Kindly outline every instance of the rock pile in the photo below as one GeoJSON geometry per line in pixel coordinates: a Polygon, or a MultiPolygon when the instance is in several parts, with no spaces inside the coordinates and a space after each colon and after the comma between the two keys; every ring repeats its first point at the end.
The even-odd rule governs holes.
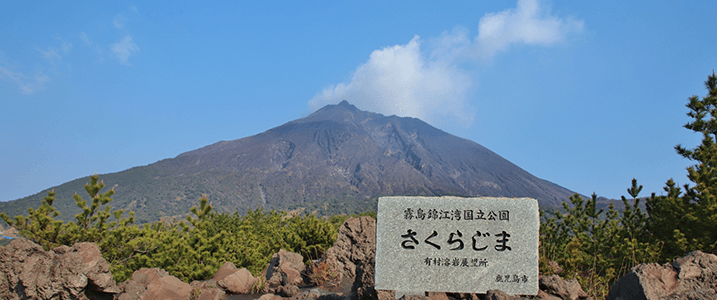
{"type": "Polygon", "coordinates": [[[227,261],[215,274],[211,279],[203,281],[194,281],[190,284],[185,283],[163,270],[155,268],[148,269],[144,268],[134,272],[131,279],[119,285],[122,293],[115,295],[115,299],[120,300],[165,299],[179,299],[214,300],[227,299],[227,294],[243,294],[252,293],[253,289],[258,281],[246,268],[237,269],[233,263],[227,261]]]}
{"type": "Polygon", "coordinates": [[[266,270],[263,272],[265,280],[266,291],[288,297],[295,296],[299,290],[299,286],[303,286],[306,278],[302,276],[306,269],[302,255],[282,250],[274,254],[266,270]]]}

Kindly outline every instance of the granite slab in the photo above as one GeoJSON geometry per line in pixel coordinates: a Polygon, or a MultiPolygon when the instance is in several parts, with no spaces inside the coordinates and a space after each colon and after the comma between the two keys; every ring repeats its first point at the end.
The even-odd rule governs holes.
{"type": "Polygon", "coordinates": [[[381,197],[378,202],[376,242],[375,289],[422,292],[484,293],[491,289],[498,289],[508,294],[521,295],[538,295],[538,250],[540,221],[537,200],[529,198],[505,198],[487,197],[473,198],[451,197],[381,197]]]}

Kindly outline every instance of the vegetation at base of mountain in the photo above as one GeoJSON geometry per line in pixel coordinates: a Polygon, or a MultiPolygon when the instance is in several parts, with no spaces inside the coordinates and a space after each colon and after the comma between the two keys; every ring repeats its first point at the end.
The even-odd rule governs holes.
{"type": "Polygon", "coordinates": [[[206,197],[201,197],[198,206],[189,209],[193,215],[181,221],[158,222],[135,226],[132,211],[129,218],[121,218],[122,210],[111,212],[111,206],[104,206],[112,201],[113,189],[100,194],[104,185],[95,174],[85,188],[92,200],[90,206],[78,194],[73,197],[77,206],[82,207],[82,212],[76,215],[76,221],[66,222],[54,219],[59,214],[54,206],[55,194],[51,190],[38,209],[30,209],[27,217],[20,215],[13,219],[1,212],[0,217],[26,238],[43,246],[46,251],[61,245],[72,245],[78,242],[93,242],[98,244],[105,259],[110,263],[113,276],[119,282],[129,279],[132,273],[141,268],[161,268],[186,282],[211,278],[224,262],[231,261],[238,267],[245,267],[255,275],[259,274],[268,263],[272,254],[281,249],[303,254],[307,263],[319,257],[333,244],[337,236],[337,224],[310,214],[303,216],[288,216],[285,212],[273,210],[266,212],[261,208],[249,211],[244,215],[212,212],[213,208],[206,197]],[[111,214],[118,220],[107,222],[111,214]]]}
{"type": "MultiPolygon", "coordinates": [[[[113,207],[120,207],[128,211],[134,211],[135,224],[145,224],[152,223],[164,218],[177,217],[184,220],[191,207],[202,195],[206,195],[213,201],[214,211],[218,213],[235,213],[246,214],[248,210],[260,207],[288,211],[304,207],[308,212],[315,212],[319,216],[329,216],[343,214],[354,214],[376,210],[377,197],[361,198],[346,193],[321,197],[317,196],[315,201],[283,206],[262,203],[254,200],[250,201],[245,197],[239,197],[241,184],[236,184],[240,180],[225,171],[213,170],[197,174],[168,178],[159,177],[151,165],[110,174],[100,174],[107,187],[115,190],[113,207]]],[[[27,210],[36,206],[51,190],[46,190],[34,195],[26,197],[21,201],[0,202],[0,211],[12,216],[19,215],[27,215],[27,210]]],[[[57,199],[69,199],[87,183],[87,177],[83,177],[58,186],[53,190],[57,199]]],[[[71,201],[58,201],[53,204],[60,213],[55,219],[66,222],[74,221],[74,215],[83,211],[71,201]]],[[[281,203],[284,195],[272,202],[281,203]]]]}
{"type": "Polygon", "coordinates": [[[105,239],[107,232],[124,227],[134,222],[134,213],[130,211],[129,218],[122,218],[123,210],[110,211],[112,207],[106,206],[103,210],[99,210],[100,206],[104,205],[112,201],[113,189],[103,193],[99,192],[104,187],[104,183],[99,180],[99,176],[95,174],[91,178],[91,182],[84,186],[91,199],[90,205],[78,194],[73,195],[76,204],[82,211],[75,216],[75,221],[66,223],[55,219],[59,213],[54,205],[55,197],[55,191],[50,191],[42,201],[41,207],[28,209],[28,216],[18,215],[12,219],[3,212],[0,216],[7,224],[13,227],[23,236],[41,245],[46,250],[62,245],[72,245],[78,242],[94,242],[105,239]],[[115,221],[107,222],[114,215],[115,221]]]}

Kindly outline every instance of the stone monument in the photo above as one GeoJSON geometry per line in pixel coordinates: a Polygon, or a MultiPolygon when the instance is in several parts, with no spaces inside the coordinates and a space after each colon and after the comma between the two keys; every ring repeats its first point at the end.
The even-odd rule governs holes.
{"type": "Polygon", "coordinates": [[[484,293],[495,288],[509,294],[538,295],[538,272],[539,214],[537,200],[528,198],[495,198],[491,197],[473,198],[449,197],[381,197],[378,202],[376,240],[375,289],[397,290],[397,297],[401,294],[422,294],[426,292],[484,293]]]}

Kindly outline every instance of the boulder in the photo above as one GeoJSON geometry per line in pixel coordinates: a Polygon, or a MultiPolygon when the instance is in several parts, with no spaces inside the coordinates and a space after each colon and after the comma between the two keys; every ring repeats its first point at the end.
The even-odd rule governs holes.
{"type": "Polygon", "coordinates": [[[227,298],[226,292],[222,289],[218,287],[216,281],[213,279],[202,281],[194,281],[190,283],[191,289],[192,300],[226,300],[227,298]]]}
{"type": "Polygon", "coordinates": [[[717,255],[695,251],[664,265],[652,264],[641,264],[634,267],[629,272],[614,283],[606,299],[608,300],[639,299],[717,299],[717,255]]]}
{"type": "Polygon", "coordinates": [[[191,290],[190,284],[185,283],[173,276],[164,276],[153,281],[147,286],[147,290],[142,299],[151,299],[180,300],[180,299],[184,300],[189,299],[191,290]]]}
{"type": "Polygon", "coordinates": [[[229,275],[237,271],[237,269],[235,265],[231,262],[225,262],[217,271],[213,277],[212,278],[215,282],[223,279],[229,275]]]}
{"type": "Polygon", "coordinates": [[[713,254],[695,251],[664,265],[652,264],[641,264],[634,267],[626,274],[614,283],[606,299],[610,300],[625,299],[717,299],[717,256],[713,254]]]}
{"type": "Polygon", "coordinates": [[[164,270],[156,268],[143,268],[134,272],[131,280],[126,281],[119,286],[124,291],[115,299],[122,300],[162,299],[180,299],[184,300],[190,298],[192,288],[189,283],[185,283],[175,277],[170,275],[164,270]]]}
{"type": "Polygon", "coordinates": [[[254,285],[258,280],[245,268],[237,269],[233,263],[229,262],[225,262],[212,279],[216,282],[218,286],[233,294],[244,294],[251,293],[254,285]]]}
{"type": "Polygon", "coordinates": [[[669,265],[662,266],[653,263],[651,264],[641,264],[632,268],[629,272],[619,279],[613,284],[609,293],[607,299],[659,299],[671,294],[677,284],[677,272],[669,265]]]}
{"type": "Polygon", "coordinates": [[[97,245],[93,243],[77,243],[71,247],[62,246],[50,251],[44,251],[40,245],[25,239],[16,239],[0,249],[0,274],[6,274],[0,277],[0,299],[79,299],[87,298],[86,294],[91,294],[95,297],[110,296],[120,292],[110,273],[110,266],[102,256],[97,245]]]}
{"type": "Polygon", "coordinates": [[[302,274],[305,270],[306,267],[303,262],[303,258],[300,254],[294,253],[281,249],[279,252],[274,254],[265,272],[266,286],[268,290],[273,291],[280,286],[294,285],[296,286],[303,285],[304,281],[302,274]]]}
{"type": "Polygon", "coordinates": [[[348,290],[343,293],[350,299],[376,299],[378,296],[374,288],[374,272],[376,239],[375,241],[376,229],[376,222],[373,218],[366,216],[356,218],[350,218],[346,220],[339,229],[337,240],[324,254],[322,258],[322,262],[328,265],[330,270],[335,271],[339,274],[339,281],[338,286],[345,286],[348,290]]]}
{"type": "Polygon", "coordinates": [[[162,269],[156,268],[142,268],[136,271],[132,274],[131,280],[136,282],[145,287],[147,287],[151,283],[156,280],[162,277],[170,276],[169,273],[162,269]]]}
{"type": "Polygon", "coordinates": [[[550,276],[540,276],[539,281],[539,289],[546,294],[543,299],[551,299],[545,296],[550,296],[565,300],[588,299],[588,294],[584,292],[577,280],[565,280],[556,275],[552,275],[550,276]]]}
{"type": "Polygon", "coordinates": [[[218,285],[227,291],[234,294],[247,294],[252,292],[252,289],[257,280],[246,268],[242,268],[231,274],[225,277],[224,279],[217,281],[218,285]]]}

